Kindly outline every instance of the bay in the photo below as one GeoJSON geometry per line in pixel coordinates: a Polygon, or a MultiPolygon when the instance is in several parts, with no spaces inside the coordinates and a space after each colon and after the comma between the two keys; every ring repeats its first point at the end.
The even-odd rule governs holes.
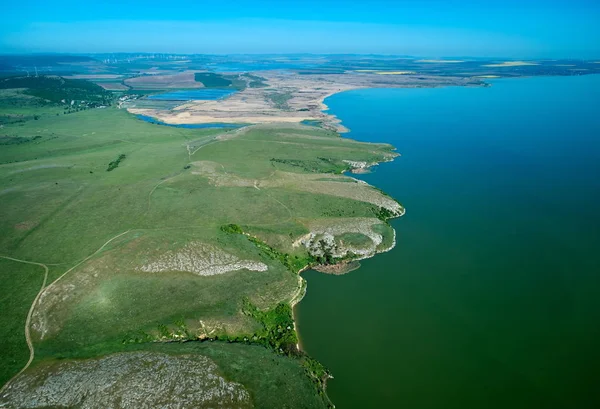
{"type": "Polygon", "coordinates": [[[361,262],[362,268],[340,277],[310,271],[303,273],[308,282],[307,295],[295,308],[302,348],[329,368],[335,378],[328,382],[328,393],[337,408],[405,407],[410,408],[600,408],[600,372],[600,220],[600,76],[584,76],[495,80],[488,88],[388,89],[357,90],[337,94],[324,101],[351,131],[347,137],[364,141],[392,143],[402,156],[360,177],[399,200],[407,208],[406,216],[391,222],[397,232],[397,246],[390,252],[361,262]]]}

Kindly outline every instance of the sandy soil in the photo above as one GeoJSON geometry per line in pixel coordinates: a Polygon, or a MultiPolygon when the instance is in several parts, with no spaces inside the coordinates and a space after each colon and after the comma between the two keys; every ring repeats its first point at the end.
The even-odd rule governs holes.
{"type": "Polygon", "coordinates": [[[130,88],[126,86],[121,83],[117,82],[100,82],[96,84],[107,90],[120,91],[125,91],[129,89],[130,88]]]}
{"type": "MultiPolygon", "coordinates": [[[[336,117],[323,111],[327,110],[324,100],[328,97],[339,92],[361,88],[430,87],[478,84],[471,79],[454,77],[439,77],[424,75],[381,75],[374,73],[320,74],[302,75],[273,71],[255,72],[255,74],[265,78],[269,86],[264,88],[248,88],[225,99],[210,101],[190,101],[170,110],[135,108],[129,108],[130,112],[154,117],[163,122],[170,124],[235,123],[255,123],[300,122],[306,120],[320,121],[324,127],[342,132],[347,131],[336,117]],[[278,106],[272,101],[272,94],[288,94],[289,98],[286,104],[278,106]]],[[[162,83],[169,82],[164,77],[162,83]]],[[[155,77],[139,77],[151,79],[155,77]]]]}
{"type": "Polygon", "coordinates": [[[191,88],[202,88],[205,86],[200,82],[196,82],[194,77],[195,71],[187,71],[182,73],[163,75],[147,75],[128,79],[123,82],[127,85],[137,89],[168,89],[191,88]]]}

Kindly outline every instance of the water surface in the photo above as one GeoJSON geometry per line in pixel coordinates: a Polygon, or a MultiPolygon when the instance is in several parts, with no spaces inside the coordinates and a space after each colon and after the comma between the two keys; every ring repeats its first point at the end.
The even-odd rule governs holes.
{"type": "Polygon", "coordinates": [[[347,136],[364,141],[389,142],[403,155],[362,178],[400,200],[408,208],[405,217],[392,222],[398,233],[398,245],[393,251],[362,262],[362,268],[344,276],[332,276],[310,271],[303,276],[308,280],[308,292],[296,311],[303,349],[330,368],[335,378],[329,382],[328,392],[337,408],[528,408],[599,408],[600,402],[600,178],[600,76],[499,80],[489,88],[362,90],[340,93],[325,102],[352,132],[347,136]]]}

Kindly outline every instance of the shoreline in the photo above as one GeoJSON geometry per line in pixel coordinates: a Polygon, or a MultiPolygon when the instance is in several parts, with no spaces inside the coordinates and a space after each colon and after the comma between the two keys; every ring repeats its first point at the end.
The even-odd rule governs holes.
{"type": "MultiPolygon", "coordinates": [[[[213,104],[217,101],[227,101],[235,95],[219,100],[198,100],[182,101],[182,104],[170,109],[131,106],[123,108],[132,114],[146,116],[164,125],[180,127],[202,127],[213,124],[235,126],[270,124],[301,124],[306,121],[319,121],[322,128],[344,134],[352,131],[342,124],[342,120],[335,115],[328,113],[329,108],[325,101],[329,97],[348,91],[367,89],[409,89],[421,86],[413,84],[386,84],[386,86],[379,86],[358,84],[338,83],[335,90],[326,90],[326,94],[314,99],[304,109],[292,109],[284,110],[267,107],[255,112],[247,112],[239,109],[240,101],[235,100],[228,106],[212,106],[199,110],[192,109],[199,108],[208,104],[213,104]],[[307,111],[305,116],[302,111],[307,111]]],[[[477,84],[458,84],[446,83],[428,84],[425,88],[435,88],[456,86],[479,87],[485,87],[491,85],[482,81],[477,84]]]]}
{"type": "MultiPolygon", "coordinates": [[[[296,345],[299,354],[306,354],[306,352],[302,346],[302,339],[297,324],[297,313],[296,309],[307,293],[308,283],[301,275],[304,272],[310,270],[314,266],[308,265],[298,271],[298,276],[302,281],[302,289],[297,292],[302,294],[300,297],[296,296],[290,301],[292,312],[293,327],[298,341],[296,345]]],[[[390,251],[394,249],[397,243],[396,240],[397,235],[396,230],[392,227],[393,235],[392,243],[388,248],[378,251],[376,251],[372,254],[359,257],[351,260],[357,262],[375,257],[376,256],[390,251]]],[[[323,392],[327,400],[335,407],[335,405],[331,400],[327,394],[327,384],[329,379],[334,379],[334,377],[327,369],[327,374],[322,381],[323,383],[323,392]]],[[[400,218],[405,215],[406,211],[404,207],[402,207],[402,212],[397,216],[393,217],[387,220],[400,218]]],[[[348,274],[360,269],[360,265],[358,268],[339,275],[348,274]]],[[[316,271],[320,274],[327,274],[325,273],[316,271]]]]}
{"type": "MultiPolygon", "coordinates": [[[[297,294],[303,294],[298,297],[298,295],[294,296],[290,302],[290,306],[292,307],[292,318],[294,322],[294,327],[298,340],[297,347],[299,352],[303,352],[302,346],[302,342],[299,331],[297,330],[296,321],[297,314],[296,312],[296,308],[306,295],[308,288],[308,284],[307,280],[300,276],[307,271],[313,269],[313,266],[307,265],[298,271],[298,275],[302,281],[302,287],[297,294]]],[[[344,260],[343,262],[353,261],[357,262],[375,257],[380,254],[386,253],[394,249],[397,244],[397,235],[396,230],[392,227],[393,235],[393,239],[391,245],[388,247],[370,254],[357,257],[350,260],[344,260]]],[[[402,212],[398,215],[390,218],[386,220],[398,219],[406,214],[406,209],[402,206],[402,212]]],[[[339,275],[343,275],[361,269],[359,268],[339,275]]],[[[316,270],[320,274],[327,274],[316,270]]]]}
{"type": "Polygon", "coordinates": [[[351,130],[342,124],[342,120],[335,115],[326,112],[324,111],[329,111],[329,106],[325,102],[326,99],[334,95],[340,94],[345,92],[350,91],[361,89],[367,89],[367,87],[360,87],[356,86],[358,87],[338,91],[330,93],[320,98],[318,102],[321,109],[320,110],[323,115],[328,119],[330,119],[330,123],[334,130],[340,134],[345,133],[349,133],[351,130]]]}
{"type": "MultiPolygon", "coordinates": [[[[298,314],[296,308],[304,298],[308,290],[308,284],[307,280],[301,277],[302,273],[312,268],[312,265],[307,265],[298,271],[298,275],[302,281],[302,287],[298,292],[301,296],[296,295],[290,302],[292,309],[292,317],[294,329],[298,340],[296,346],[299,353],[306,353],[302,346],[302,340],[300,332],[297,325],[297,318],[298,314]]],[[[350,129],[342,125],[342,120],[335,115],[323,112],[330,110],[325,101],[328,97],[351,90],[344,90],[326,95],[319,102],[323,113],[335,124],[336,132],[340,133],[340,137],[344,137],[341,133],[349,133],[350,129]]],[[[372,254],[361,256],[351,260],[357,262],[374,257],[380,254],[388,252],[394,249],[397,243],[397,235],[396,231],[392,226],[393,238],[391,245],[387,248],[377,251],[372,254]]],[[[327,376],[323,381],[323,392],[328,401],[335,407],[335,406],[327,394],[327,386],[328,380],[334,378],[332,374],[327,371],[327,376]]],[[[406,214],[406,209],[401,204],[401,212],[397,215],[385,221],[402,217],[406,214]]],[[[399,154],[388,160],[376,163],[371,166],[375,166],[384,162],[392,162],[399,154]]],[[[348,274],[360,269],[360,267],[348,272],[348,274]]],[[[365,87],[358,87],[355,89],[362,89],[365,87]]],[[[320,271],[319,274],[325,274],[320,271]]]]}

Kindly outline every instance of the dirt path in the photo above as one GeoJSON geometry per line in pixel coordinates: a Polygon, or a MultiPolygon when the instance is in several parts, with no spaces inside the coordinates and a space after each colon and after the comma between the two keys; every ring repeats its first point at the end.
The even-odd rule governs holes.
{"type": "Polygon", "coordinates": [[[130,229],[115,236],[108,240],[99,248],[93,253],[79,262],[64,273],[47,286],[44,290],[48,289],[54,285],[66,275],[77,267],[97,254],[105,248],[109,244],[116,239],[130,232],[130,229]]]}
{"type": "Polygon", "coordinates": [[[34,299],[28,312],[25,324],[25,334],[26,342],[30,352],[29,358],[25,366],[10,380],[0,389],[0,394],[4,391],[11,382],[14,379],[24,372],[30,365],[34,358],[34,348],[31,340],[30,333],[30,323],[33,312],[36,304],[41,295],[45,289],[49,270],[47,265],[40,263],[17,259],[11,257],[5,256],[0,256],[2,258],[13,261],[28,264],[40,266],[44,269],[44,277],[42,285],[39,291],[34,299]]]}
{"type": "Polygon", "coordinates": [[[28,361],[24,367],[0,389],[0,393],[1,395],[14,379],[23,373],[30,365],[35,357],[35,353],[30,334],[30,324],[35,306],[43,293],[61,279],[67,274],[80,265],[103,250],[106,246],[114,240],[130,232],[130,229],[115,236],[108,240],[92,254],[85,258],[69,269],[50,284],[46,286],[49,270],[46,264],[17,259],[6,256],[0,256],[2,258],[18,262],[40,266],[45,270],[43,283],[30,308],[27,317],[25,325],[25,335],[27,344],[30,352],[30,356],[28,361]]]}
{"type": "Polygon", "coordinates": [[[184,172],[180,172],[180,173],[164,179],[155,185],[148,195],[148,200],[146,213],[150,212],[151,203],[151,199],[152,195],[160,185],[166,182],[175,178],[183,173],[184,172]]]}

